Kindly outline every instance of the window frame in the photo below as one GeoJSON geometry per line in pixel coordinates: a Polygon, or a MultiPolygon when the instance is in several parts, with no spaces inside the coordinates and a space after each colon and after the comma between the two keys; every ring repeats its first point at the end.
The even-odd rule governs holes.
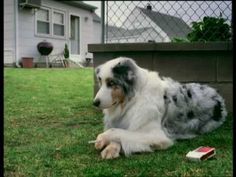
{"type": "Polygon", "coordinates": [[[48,37],[50,37],[52,31],[51,24],[51,17],[52,19],[51,15],[51,11],[50,13],[51,9],[47,7],[41,7],[42,10],[47,10],[48,12],[49,17],[49,21],[46,21],[38,20],[38,14],[36,11],[35,16],[35,34],[39,36],[48,37]],[[38,21],[45,22],[49,23],[49,34],[38,33],[38,21]]]}
{"type": "Polygon", "coordinates": [[[66,13],[64,11],[55,9],[52,9],[52,36],[59,38],[65,38],[66,36],[66,17],[65,19],[66,13]],[[63,25],[64,29],[64,35],[63,36],[59,35],[55,35],[54,32],[54,24],[59,25],[63,25]],[[63,15],[63,24],[59,24],[54,22],[54,12],[59,13],[63,15]]]}
{"type": "MultiPolygon", "coordinates": [[[[44,22],[42,20],[38,20],[38,14],[36,10],[35,17],[35,36],[39,37],[43,37],[59,39],[66,39],[66,31],[67,33],[66,25],[67,21],[66,23],[66,13],[65,11],[54,8],[46,7],[47,6],[43,6],[39,9],[48,10],[49,14],[49,22],[48,20],[49,26],[49,34],[38,33],[38,23],[36,22],[40,21],[44,22]],[[63,18],[64,34],[63,36],[58,35],[54,35],[53,26],[55,24],[56,24],[58,23],[54,23],[53,15],[54,13],[55,12],[63,14],[63,18]]],[[[59,25],[63,25],[61,24],[59,24],[59,25]]]]}

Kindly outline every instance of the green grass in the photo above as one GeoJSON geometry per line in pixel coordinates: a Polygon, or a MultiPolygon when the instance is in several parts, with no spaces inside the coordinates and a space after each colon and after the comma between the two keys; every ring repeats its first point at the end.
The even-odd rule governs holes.
{"type": "Polygon", "coordinates": [[[93,69],[18,69],[8,68],[4,70],[4,170],[5,176],[59,177],[88,176],[155,176],[159,177],[166,176],[178,176],[182,177],[199,176],[232,176],[232,116],[230,115],[224,125],[213,132],[201,136],[191,140],[180,141],[168,150],[151,153],[137,154],[127,157],[122,156],[118,159],[106,161],[101,159],[100,154],[93,146],[86,142],[95,139],[97,134],[101,133],[103,129],[102,120],[102,113],[92,107],[93,87],[93,69]],[[215,147],[217,153],[215,157],[206,161],[199,163],[190,162],[185,159],[186,153],[202,145],[215,147]]]}

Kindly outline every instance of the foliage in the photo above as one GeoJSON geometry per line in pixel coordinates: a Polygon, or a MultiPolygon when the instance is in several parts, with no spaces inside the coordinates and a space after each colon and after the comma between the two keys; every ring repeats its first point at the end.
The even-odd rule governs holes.
{"type": "Polygon", "coordinates": [[[68,46],[69,45],[65,44],[64,53],[64,58],[67,59],[69,58],[69,51],[68,46]]]}
{"type": "Polygon", "coordinates": [[[198,41],[202,42],[213,41],[227,41],[231,40],[232,35],[231,33],[231,29],[230,25],[226,23],[226,19],[225,19],[220,16],[219,18],[206,16],[207,17],[204,17],[202,21],[198,22],[192,22],[192,30],[189,34],[188,33],[186,38],[176,38],[172,39],[172,42],[193,42],[198,41]]]}
{"type": "Polygon", "coordinates": [[[176,37],[172,39],[171,42],[178,43],[182,43],[183,41],[183,43],[187,42],[191,42],[189,40],[185,38],[176,37]]]}
{"type": "Polygon", "coordinates": [[[230,25],[227,24],[225,19],[221,17],[218,18],[214,17],[205,17],[204,16],[203,21],[197,22],[192,22],[192,31],[187,35],[187,39],[192,42],[195,41],[229,41],[231,38],[230,25]]]}

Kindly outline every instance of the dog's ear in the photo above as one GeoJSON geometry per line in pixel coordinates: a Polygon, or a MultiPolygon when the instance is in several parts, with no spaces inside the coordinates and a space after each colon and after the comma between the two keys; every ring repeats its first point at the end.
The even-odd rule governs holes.
{"type": "Polygon", "coordinates": [[[115,77],[122,77],[126,80],[131,81],[133,81],[135,77],[135,63],[132,59],[126,58],[126,59],[119,62],[112,70],[113,73],[115,77]]]}

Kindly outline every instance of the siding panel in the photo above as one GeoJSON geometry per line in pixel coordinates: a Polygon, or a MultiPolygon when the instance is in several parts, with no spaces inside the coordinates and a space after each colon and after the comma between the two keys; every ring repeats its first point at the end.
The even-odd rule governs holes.
{"type": "Polygon", "coordinates": [[[14,0],[4,0],[4,63],[9,64],[13,63],[15,60],[14,61],[15,51],[14,53],[15,47],[15,32],[14,19],[15,21],[14,14],[14,0]]]}

